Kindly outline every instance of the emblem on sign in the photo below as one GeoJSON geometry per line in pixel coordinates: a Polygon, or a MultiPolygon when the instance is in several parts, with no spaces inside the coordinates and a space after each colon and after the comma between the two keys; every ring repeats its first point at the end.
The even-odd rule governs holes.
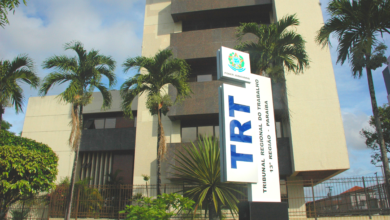
{"type": "Polygon", "coordinates": [[[229,62],[229,66],[232,70],[236,71],[241,72],[245,71],[244,65],[245,66],[244,58],[236,53],[234,52],[233,52],[229,54],[228,58],[229,62]]]}

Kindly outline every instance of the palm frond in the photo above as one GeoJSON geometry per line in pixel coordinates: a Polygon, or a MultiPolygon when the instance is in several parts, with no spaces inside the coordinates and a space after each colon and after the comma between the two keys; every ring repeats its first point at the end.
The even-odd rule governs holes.
{"type": "Polygon", "coordinates": [[[197,147],[193,142],[191,147],[183,146],[183,152],[179,151],[175,153],[175,159],[176,165],[173,165],[175,180],[192,186],[184,191],[184,195],[196,201],[196,206],[201,208],[205,201],[209,201],[209,205],[213,205],[216,211],[221,215],[221,210],[224,205],[233,213],[237,213],[238,209],[237,206],[238,200],[233,192],[240,194],[242,193],[233,187],[238,186],[231,183],[220,183],[220,155],[218,142],[215,138],[209,137],[200,137],[197,143],[197,147]]]}

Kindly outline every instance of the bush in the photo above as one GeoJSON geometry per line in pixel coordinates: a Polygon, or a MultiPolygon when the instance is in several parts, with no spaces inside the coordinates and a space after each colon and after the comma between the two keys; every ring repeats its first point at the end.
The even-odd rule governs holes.
{"type": "Polygon", "coordinates": [[[3,219],[9,208],[12,204],[20,200],[20,199],[30,197],[39,193],[47,191],[55,187],[54,181],[56,180],[58,162],[58,158],[51,148],[44,144],[36,142],[32,140],[13,135],[12,133],[2,130],[0,133],[0,199],[0,219],[3,219]]]}
{"type": "Polygon", "coordinates": [[[193,205],[194,201],[191,200],[178,194],[163,194],[154,199],[151,197],[144,197],[136,201],[137,205],[127,205],[125,209],[119,213],[125,213],[127,220],[142,220],[146,219],[151,220],[167,220],[174,216],[179,214],[184,211],[188,211],[192,210],[193,205]]]}

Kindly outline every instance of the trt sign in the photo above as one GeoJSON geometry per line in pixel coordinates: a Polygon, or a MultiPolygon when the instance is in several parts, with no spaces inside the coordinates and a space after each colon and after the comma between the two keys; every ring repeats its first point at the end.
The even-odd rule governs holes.
{"type": "Polygon", "coordinates": [[[276,141],[275,126],[272,93],[271,82],[270,78],[256,75],[250,73],[249,58],[249,54],[238,51],[228,48],[223,47],[217,52],[218,71],[219,79],[231,84],[223,83],[219,89],[219,106],[221,162],[221,182],[234,182],[249,183],[249,201],[274,202],[280,202],[280,195],[279,174],[276,141]]]}

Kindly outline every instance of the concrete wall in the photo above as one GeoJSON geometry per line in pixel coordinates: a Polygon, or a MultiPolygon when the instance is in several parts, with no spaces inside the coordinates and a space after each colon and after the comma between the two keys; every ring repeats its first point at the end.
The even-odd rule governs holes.
{"type": "Polygon", "coordinates": [[[59,156],[59,162],[57,180],[58,181],[67,176],[71,176],[74,157],[74,152],[72,152],[68,144],[68,140],[71,128],[69,125],[71,118],[70,112],[71,108],[70,104],[59,103],[55,96],[48,96],[44,97],[30,97],[28,102],[22,134],[23,137],[30,138],[48,145],[59,156]]]}
{"type": "Polygon", "coordinates": [[[290,115],[292,148],[293,168],[294,173],[305,171],[338,170],[345,170],[349,168],[349,162],[341,115],[339,102],[334,74],[329,49],[322,49],[314,41],[317,32],[323,24],[323,19],[320,5],[318,0],[273,0],[275,19],[278,20],[287,15],[297,14],[300,24],[296,29],[298,33],[302,35],[307,42],[306,48],[310,61],[310,68],[305,71],[304,74],[296,75],[292,73],[286,73],[288,101],[290,115]]]}
{"type": "MultiPolygon", "coordinates": [[[[157,155],[157,116],[152,116],[145,105],[147,96],[143,95],[138,98],[137,119],[136,144],[134,166],[134,175],[133,184],[142,184],[146,183],[143,179],[142,174],[151,175],[150,184],[157,184],[157,165],[156,161],[157,155]]],[[[142,56],[152,57],[160,50],[167,49],[170,45],[170,34],[176,32],[181,32],[181,23],[175,23],[171,16],[171,0],[146,0],[143,38],[142,56]]],[[[176,143],[181,141],[180,132],[180,121],[171,122],[169,118],[164,115],[162,119],[167,143],[176,143]]],[[[165,173],[164,165],[162,168],[162,182],[165,183],[168,181],[164,179],[165,173]]],[[[169,91],[167,87],[165,91],[169,91]]]]}

